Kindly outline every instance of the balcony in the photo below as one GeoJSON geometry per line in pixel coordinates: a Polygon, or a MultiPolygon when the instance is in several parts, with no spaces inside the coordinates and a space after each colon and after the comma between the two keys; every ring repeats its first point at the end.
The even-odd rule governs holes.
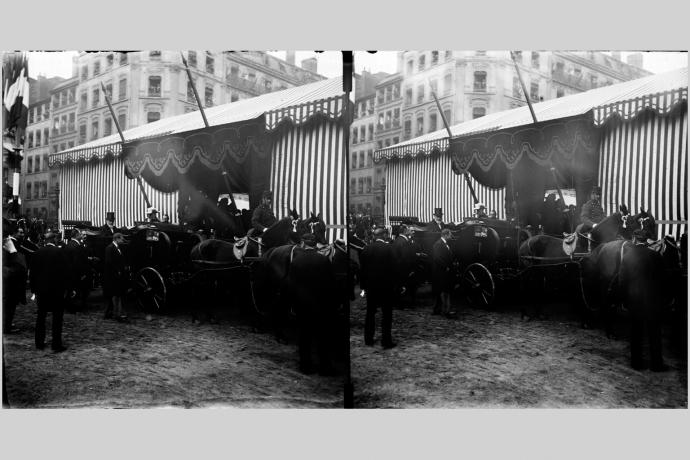
{"type": "Polygon", "coordinates": [[[605,85],[598,84],[594,84],[589,80],[585,78],[582,73],[578,74],[570,74],[563,71],[558,70],[554,70],[551,75],[553,80],[558,83],[572,87],[574,87],[582,91],[585,91],[603,86],[605,85]]]}
{"type": "Polygon", "coordinates": [[[257,79],[252,80],[243,78],[231,74],[226,77],[226,83],[231,86],[242,91],[248,92],[253,95],[257,95],[262,94],[262,89],[256,80],[257,79]]]}
{"type": "Polygon", "coordinates": [[[148,97],[160,97],[161,95],[161,87],[159,86],[150,86],[148,90],[148,97]]]}

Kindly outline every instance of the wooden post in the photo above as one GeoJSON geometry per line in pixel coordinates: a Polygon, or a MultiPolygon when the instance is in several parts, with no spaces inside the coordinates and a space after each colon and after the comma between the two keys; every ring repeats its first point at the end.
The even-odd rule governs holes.
{"type": "MultiPolygon", "coordinates": [[[[114,123],[121,139],[122,145],[122,153],[124,153],[124,149],[125,139],[122,130],[120,126],[113,108],[109,97],[103,82],[101,82],[101,87],[105,96],[105,99],[111,114],[114,123]]],[[[140,190],[144,197],[147,207],[151,207],[151,203],[149,198],[143,186],[142,181],[140,175],[135,177],[140,190]]]]}

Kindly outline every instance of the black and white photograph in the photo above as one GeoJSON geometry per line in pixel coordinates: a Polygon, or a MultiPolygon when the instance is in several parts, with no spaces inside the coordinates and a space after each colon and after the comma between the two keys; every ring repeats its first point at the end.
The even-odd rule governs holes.
{"type": "Polygon", "coordinates": [[[11,52],[3,53],[3,405],[7,408],[342,408],[343,386],[348,373],[347,284],[350,261],[346,244],[346,138],[352,106],[339,52],[186,50],[11,52]]]}
{"type": "Polygon", "coordinates": [[[355,75],[355,110],[350,133],[348,237],[357,285],[350,318],[351,365],[355,408],[687,408],[687,277],[688,53],[585,50],[410,50],[354,54],[370,64],[355,75]]]}

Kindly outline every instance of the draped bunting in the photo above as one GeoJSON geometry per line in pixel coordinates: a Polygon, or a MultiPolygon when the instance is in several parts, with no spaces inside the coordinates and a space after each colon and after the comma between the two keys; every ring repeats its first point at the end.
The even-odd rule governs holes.
{"type": "MultiPolygon", "coordinates": [[[[464,138],[451,139],[452,170],[457,174],[469,173],[482,185],[496,189],[506,187],[506,201],[517,207],[517,215],[523,225],[538,225],[537,213],[546,188],[575,188],[578,203],[585,203],[597,178],[599,132],[587,117],[576,117],[555,122],[546,122],[464,138]]],[[[515,211],[507,209],[506,214],[510,215],[515,211]]]]}
{"type": "Polygon", "coordinates": [[[215,128],[197,130],[182,134],[175,134],[154,139],[149,139],[128,143],[124,146],[123,155],[127,175],[131,178],[140,176],[156,190],[169,193],[179,190],[186,196],[190,190],[199,190],[211,197],[228,190],[224,180],[228,179],[232,191],[249,191],[250,203],[255,206],[259,202],[261,191],[267,187],[269,181],[272,135],[265,131],[262,117],[251,122],[238,123],[215,128]]]}

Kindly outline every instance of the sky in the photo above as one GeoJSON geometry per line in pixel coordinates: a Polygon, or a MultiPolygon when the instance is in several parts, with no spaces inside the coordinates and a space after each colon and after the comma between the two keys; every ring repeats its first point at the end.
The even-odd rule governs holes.
{"type": "MultiPolygon", "coordinates": [[[[71,59],[78,53],[74,52],[33,52],[29,54],[29,71],[31,78],[41,74],[48,77],[59,76],[66,78],[71,76],[72,66],[71,59]]],[[[355,72],[360,73],[365,69],[374,73],[379,72],[396,73],[397,51],[380,51],[374,54],[359,50],[355,55],[355,72]]],[[[688,55],[684,52],[644,52],[643,66],[648,70],[654,73],[660,73],[688,66],[688,55]]],[[[313,51],[296,51],[296,64],[299,65],[303,59],[316,56],[317,60],[317,72],[329,78],[338,76],[342,74],[341,59],[341,51],[326,51],[322,53],[317,53],[313,51]]],[[[269,51],[269,53],[281,58],[285,58],[285,51],[269,51]]],[[[630,52],[622,52],[623,61],[630,52]]]]}

